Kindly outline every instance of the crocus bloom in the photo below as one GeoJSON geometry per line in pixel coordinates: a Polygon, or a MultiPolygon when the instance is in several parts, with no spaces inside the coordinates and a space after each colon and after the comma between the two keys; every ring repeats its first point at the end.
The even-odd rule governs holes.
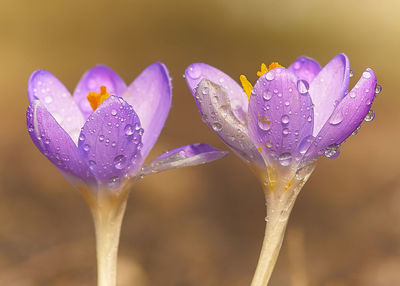
{"type": "Polygon", "coordinates": [[[28,95],[30,103],[27,112],[27,123],[29,134],[37,147],[82,193],[90,206],[96,226],[98,266],[98,286],[113,286],[116,282],[116,263],[120,229],[126,203],[129,186],[139,178],[149,174],[180,167],[196,165],[212,161],[224,156],[226,152],[220,151],[206,144],[194,144],[181,147],[163,154],[147,165],[143,165],[144,161],[157,140],[171,107],[171,84],[167,68],[161,63],[154,63],[145,69],[129,86],[114,72],[110,68],[103,66],[95,66],[83,75],[72,96],[60,81],[48,71],[38,70],[31,75],[28,85],[28,95]]]}
{"type": "Polygon", "coordinates": [[[171,83],[166,67],[160,63],[154,63],[143,71],[141,75],[127,87],[124,81],[107,66],[95,66],[83,75],[72,96],[60,81],[48,71],[38,70],[31,75],[28,86],[28,95],[30,103],[27,113],[27,123],[30,136],[37,147],[60,171],[75,182],[87,184],[91,189],[118,189],[127,181],[155,172],[184,166],[200,164],[220,158],[226,153],[205,144],[188,145],[166,153],[142,168],[145,159],[155,143],[162,129],[171,106],[171,83]]]}
{"type": "Polygon", "coordinates": [[[261,180],[264,186],[267,205],[267,226],[264,247],[252,286],[266,286],[279,250],[288,216],[298,193],[313,170],[315,160],[322,155],[334,159],[339,153],[339,147],[351,134],[356,132],[363,120],[370,121],[374,115],[370,108],[375,96],[381,89],[372,70],[366,69],[353,89],[348,93],[349,79],[352,75],[348,58],[343,53],[334,57],[323,69],[313,58],[300,57],[286,69],[275,62],[268,67],[263,63],[258,74],[259,78],[253,87],[244,75],[240,77],[243,89],[237,82],[221,71],[204,63],[194,63],[186,69],[185,78],[194,96],[203,119],[226,144],[235,153],[247,163],[261,180]]]}

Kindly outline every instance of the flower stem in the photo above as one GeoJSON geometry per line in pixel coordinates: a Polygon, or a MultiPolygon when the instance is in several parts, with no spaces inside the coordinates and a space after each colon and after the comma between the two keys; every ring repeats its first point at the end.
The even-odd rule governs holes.
{"type": "Polygon", "coordinates": [[[252,281],[251,286],[267,286],[278,257],[283,240],[289,216],[295,200],[295,198],[287,204],[280,203],[272,207],[268,207],[269,203],[267,203],[267,212],[265,234],[261,252],[255,274],[252,281]]]}
{"type": "Polygon", "coordinates": [[[128,192],[126,189],[116,193],[111,193],[107,191],[98,191],[96,195],[86,193],[85,198],[88,203],[91,210],[94,222],[96,238],[97,268],[98,286],[116,286],[117,278],[117,257],[121,226],[127,203],[128,192]]]}

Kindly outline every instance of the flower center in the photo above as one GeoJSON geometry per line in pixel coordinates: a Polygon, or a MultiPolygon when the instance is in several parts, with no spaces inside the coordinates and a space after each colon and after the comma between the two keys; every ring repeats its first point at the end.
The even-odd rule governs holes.
{"type": "MultiPolygon", "coordinates": [[[[247,94],[249,101],[253,87],[251,83],[250,83],[245,75],[240,75],[240,80],[243,87],[244,92],[247,94]]],[[[265,63],[262,63],[260,69],[261,70],[257,72],[257,76],[260,77],[266,73],[267,72],[275,68],[280,67],[284,67],[277,62],[273,62],[267,67],[265,63]]]]}
{"type": "Polygon", "coordinates": [[[107,88],[104,86],[100,86],[100,93],[92,92],[92,91],[88,93],[87,98],[93,110],[96,110],[100,104],[106,100],[107,98],[111,96],[107,91],[107,88]]]}

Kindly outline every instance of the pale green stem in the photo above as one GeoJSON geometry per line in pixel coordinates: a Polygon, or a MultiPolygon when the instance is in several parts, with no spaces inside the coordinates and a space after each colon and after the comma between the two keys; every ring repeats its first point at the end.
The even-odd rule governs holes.
{"type": "Polygon", "coordinates": [[[100,190],[94,194],[92,191],[82,193],[88,203],[91,210],[94,222],[96,238],[97,268],[98,286],[116,286],[117,280],[117,258],[119,241],[122,221],[125,212],[128,194],[128,190],[126,189],[116,192],[104,191],[100,190]]]}

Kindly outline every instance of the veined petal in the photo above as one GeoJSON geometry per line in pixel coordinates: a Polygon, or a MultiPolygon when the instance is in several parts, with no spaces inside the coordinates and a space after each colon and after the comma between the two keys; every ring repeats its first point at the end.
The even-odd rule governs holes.
{"type": "Polygon", "coordinates": [[[80,179],[84,182],[90,185],[94,185],[96,181],[88,166],[80,156],[77,147],[74,143],[71,138],[61,126],[57,122],[53,116],[49,113],[43,103],[38,100],[32,101],[27,110],[27,127],[32,140],[41,153],[45,155],[60,171],[69,176],[80,179]]]}
{"type": "Polygon", "coordinates": [[[231,108],[234,114],[239,120],[244,121],[247,119],[246,116],[248,108],[248,98],[239,84],[229,76],[223,72],[216,68],[211,66],[204,63],[194,63],[187,68],[185,72],[185,77],[188,85],[194,96],[196,95],[196,89],[202,79],[207,79],[221,86],[225,89],[230,102],[231,108]]]}
{"type": "Polygon", "coordinates": [[[184,167],[197,165],[202,164],[216,160],[226,155],[227,152],[219,150],[207,144],[201,143],[196,144],[192,144],[180,147],[173,150],[167,152],[158,157],[147,165],[143,166],[142,174],[145,175],[161,172],[167,170],[184,167]]]}
{"type": "Polygon", "coordinates": [[[102,103],[90,116],[83,127],[80,135],[78,148],[81,155],[89,166],[99,182],[106,184],[108,188],[118,188],[121,182],[130,175],[135,176],[137,171],[141,167],[140,156],[141,142],[143,131],[141,128],[139,119],[133,108],[120,97],[111,96],[102,103]]]}
{"type": "Polygon", "coordinates": [[[275,68],[259,79],[255,85],[253,91],[249,104],[249,120],[248,124],[250,137],[263,156],[267,163],[271,165],[278,161],[283,166],[288,166],[296,163],[302,156],[302,145],[307,138],[311,136],[313,128],[313,106],[304,81],[298,79],[296,75],[290,70],[281,68],[275,68]]]}
{"type": "Polygon", "coordinates": [[[230,100],[225,89],[221,86],[207,79],[203,79],[198,86],[195,98],[198,107],[204,122],[208,124],[212,129],[238,156],[242,158],[245,162],[255,164],[259,167],[264,167],[264,163],[258,151],[249,136],[247,127],[245,122],[241,122],[234,114],[231,108],[230,100]]]}
{"type": "Polygon", "coordinates": [[[315,158],[324,154],[325,150],[330,146],[337,147],[357,129],[365,118],[370,109],[375,96],[375,89],[377,82],[375,74],[371,69],[367,69],[353,89],[341,100],[330,117],[324,125],[316,137],[314,142],[308,151],[305,158],[306,160],[315,158]]]}
{"type": "Polygon", "coordinates": [[[292,70],[297,76],[299,79],[307,81],[310,84],[313,80],[318,74],[321,70],[321,67],[319,63],[313,59],[305,56],[302,56],[297,59],[290,65],[288,69],[292,70]]]}
{"type": "Polygon", "coordinates": [[[316,136],[331,115],[337,104],[345,95],[348,89],[350,66],[349,60],[345,54],[338,54],[323,68],[310,84],[309,94],[310,94],[314,107],[314,126],[313,135],[316,136]]]}
{"type": "Polygon", "coordinates": [[[28,84],[28,97],[31,104],[35,100],[40,100],[41,103],[54,118],[57,122],[71,137],[73,141],[77,144],[77,140],[79,136],[80,128],[83,126],[84,120],[83,116],[77,105],[76,105],[69,92],[61,82],[51,73],[45,70],[37,70],[31,74],[28,84]]]}
{"type": "Polygon", "coordinates": [[[111,68],[103,65],[97,65],[90,69],[83,75],[74,91],[73,98],[76,103],[80,108],[86,120],[93,111],[87,99],[89,92],[100,92],[100,87],[105,86],[109,94],[117,96],[121,96],[127,87],[125,83],[118,74],[114,72],[111,68]]]}
{"type": "Polygon", "coordinates": [[[141,151],[143,161],[146,158],[159,136],[166,120],[171,106],[172,96],[172,87],[168,71],[164,64],[156,62],[145,69],[130,85],[122,97],[135,109],[141,121],[142,126],[145,132],[142,138],[143,148],[141,151]]]}

